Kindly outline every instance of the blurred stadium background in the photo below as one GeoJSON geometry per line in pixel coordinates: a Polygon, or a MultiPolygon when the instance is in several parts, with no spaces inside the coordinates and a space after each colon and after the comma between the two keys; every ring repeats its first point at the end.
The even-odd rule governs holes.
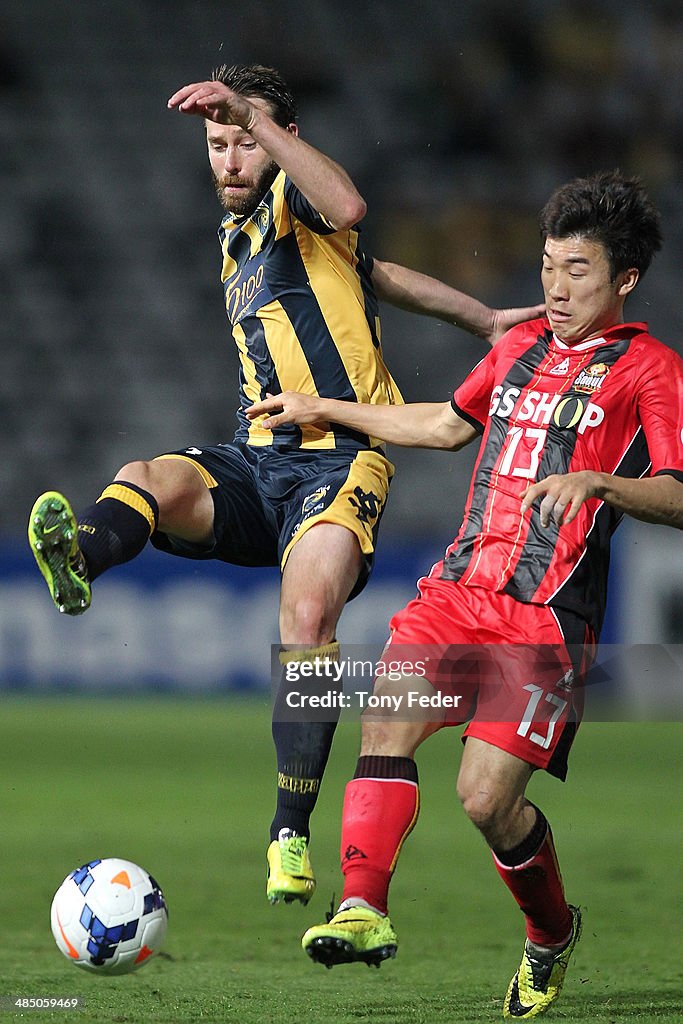
{"type": "MultiPolygon", "coordinates": [[[[0,172],[2,413],[5,435],[1,479],[0,686],[44,690],[54,685],[133,690],[145,685],[193,691],[267,686],[270,643],[276,640],[277,579],[274,574],[187,563],[151,552],[101,582],[93,609],[83,620],[64,621],[53,612],[24,544],[26,515],[37,493],[51,486],[65,490],[78,508],[92,499],[123,462],[190,444],[229,439],[234,425],[236,359],[222,304],[216,229],[221,214],[211,188],[199,123],[167,112],[165,99],[181,84],[204,77],[218,62],[259,61],[280,67],[299,97],[301,133],[346,166],[370,205],[363,232],[368,251],[436,275],[496,306],[539,300],[537,212],[554,186],[577,174],[616,166],[642,176],[664,216],[665,247],[629,305],[629,317],[649,320],[653,333],[681,351],[680,256],[682,245],[683,8],[672,0],[579,0],[569,3],[540,0],[425,0],[417,8],[389,1],[274,0],[236,6],[215,0],[54,3],[24,0],[0,13],[0,172]]],[[[340,636],[348,642],[382,642],[389,614],[412,596],[415,578],[435,560],[458,527],[472,456],[393,450],[398,471],[384,525],[378,570],[365,595],[345,612],[340,636]]],[[[629,525],[616,548],[614,599],[605,639],[615,642],[678,644],[683,636],[683,560],[679,533],[629,525]]],[[[408,399],[444,399],[484,352],[484,344],[451,327],[385,309],[383,334],[387,360],[408,399]]]]}

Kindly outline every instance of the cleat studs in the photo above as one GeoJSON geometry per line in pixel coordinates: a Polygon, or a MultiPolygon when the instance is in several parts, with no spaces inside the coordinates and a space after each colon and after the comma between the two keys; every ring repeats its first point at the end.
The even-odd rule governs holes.
{"type": "Polygon", "coordinates": [[[42,541],[36,541],[34,546],[36,550],[40,551],[43,550],[44,545],[42,541]]]}

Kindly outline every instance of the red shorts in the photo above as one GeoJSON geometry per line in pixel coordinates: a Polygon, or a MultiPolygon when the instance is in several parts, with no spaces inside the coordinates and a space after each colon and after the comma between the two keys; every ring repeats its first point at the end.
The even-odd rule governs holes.
{"type": "Polygon", "coordinates": [[[522,603],[505,594],[430,577],[420,581],[420,595],[390,620],[391,636],[383,654],[383,664],[406,665],[405,675],[424,676],[437,692],[432,699],[445,726],[469,723],[463,734],[486,741],[562,779],[566,778],[568,754],[581,719],[583,708],[583,680],[595,653],[595,638],[586,623],[576,614],[547,606],[522,603]]]}

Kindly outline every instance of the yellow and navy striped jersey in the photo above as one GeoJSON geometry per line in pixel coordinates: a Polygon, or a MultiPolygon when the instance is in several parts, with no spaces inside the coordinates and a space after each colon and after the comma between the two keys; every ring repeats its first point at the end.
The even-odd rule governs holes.
{"type": "Polygon", "coordinates": [[[227,312],[240,358],[240,402],[236,438],[259,447],[322,449],[376,447],[380,441],[333,423],[328,428],[288,425],[271,430],[262,428],[261,419],[250,423],[244,413],[254,402],[286,390],[370,404],[402,403],[401,395],[382,359],[377,299],[371,283],[372,261],[360,250],[358,229],[336,231],[313,207],[282,170],[251,216],[226,215],[218,231],[223,254],[222,278],[227,312]]]}

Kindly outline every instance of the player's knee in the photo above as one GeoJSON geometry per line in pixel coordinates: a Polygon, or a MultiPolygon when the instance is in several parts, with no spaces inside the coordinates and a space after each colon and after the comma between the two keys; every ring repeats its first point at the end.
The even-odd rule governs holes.
{"type": "Polygon", "coordinates": [[[194,467],[181,460],[156,459],[149,461],[134,461],[123,466],[116,475],[115,480],[132,484],[151,494],[157,502],[159,511],[159,528],[167,532],[177,533],[189,540],[198,540],[210,537],[213,518],[213,503],[208,490],[194,467]]]}
{"type": "Polygon", "coordinates": [[[126,464],[118,471],[114,479],[117,481],[123,481],[134,484],[152,493],[154,484],[155,472],[155,468],[152,462],[138,460],[126,464]]]}
{"type": "Polygon", "coordinates": [[[315,594],[301,594],[281,608],[281,638],[284,643],[306,644],[312,647],[327,643],[334,637],[336,623],[330,620],[330,616],[325,602],[315,594]]]}
{"type": "Polygon", "coordinates": [[[479,787],[476,783],[466,788],[461,785],[458,786],[458,794],[465,812],[468,817],[479,831],[489,840],[498,836],[501,832],[505,832],[511,809],[509,801],[505,796],[495,791],[479,787]]]}

